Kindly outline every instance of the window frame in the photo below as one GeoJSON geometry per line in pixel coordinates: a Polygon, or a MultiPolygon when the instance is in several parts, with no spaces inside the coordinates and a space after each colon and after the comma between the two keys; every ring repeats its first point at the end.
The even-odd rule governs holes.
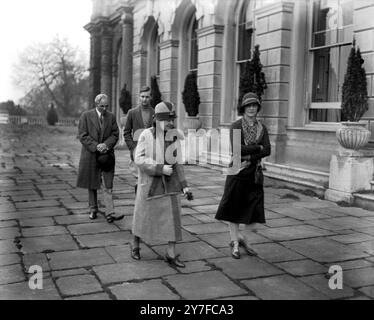
{"type": "MultiPolygon", "coordinates": [[[[323,110],[341,110],[341,101],[335,101],[331,102],[327,101],[323,102],[313,102],[314,83],[315,69],[315,57],[316,51],[323,49],[329,49],[329,54],[332,47],[333,48],[343,48],[341,47],[352,45],[352,41],[338,41],[338,31],[337,34],[337,38],[336,43],[319,46],[313,46],[315,39],[315,34],[325,32],[329,30],[335,31],[339,29],[339,21],[335,29],[328,29],[315,31],[316,15],[315,9],[317,9],[315,3],[320,0],[314,0],[309,3],[309,20],[308,25],[309,30],[308,41],[309,67],[308,86],[307,98],[308,98],[307,104],[306,121],[306,125],[312,125],[317,124],[318,127],[322,125],[330,125],[342,122],[314,121],[311,120],[310,110],[314,110],[318,109],[323,110]]],[[[342,26],[342,28],[352,28],[352,40],[354,36],[353,28],[355,24],[350,24],[345,26],[342,26]]],[[[339,95],[341,95],[341,88],[339,91],[339,95]]],[[[337,0],[339,4],[341,0],[337,0]]],[[[343,61],[339,60],[339,64],[343,61]]],[[[354,13],[352,10],[352,16],[354,13]]],[[[352,18],[353,21],[353,15],[352,18]]]]}

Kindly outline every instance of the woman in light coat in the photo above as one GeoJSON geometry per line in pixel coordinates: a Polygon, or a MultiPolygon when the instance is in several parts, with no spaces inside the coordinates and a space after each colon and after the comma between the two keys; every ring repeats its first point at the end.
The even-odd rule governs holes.
{"type": "Polygon", "coordinates": [[[138,167],[138,188],[136,196],[133,220],[132,232],[134,236],[130,255],[136,260],[140,259],[139,246],[140,238],[146,241],[163,241],[168,242],[168,248],[164,259],[170,264],[179,267],[185,267],[176,254],[175,249],[176,242],[182,240],[181,227],[181,207],[180,194],[189,192],[185,178],[183,167],[180,163],[180,146],[179,139],[184,137],[174,129],[173,121],[176,117],[170,102],[161,102],[155,108],[154,126],[143,131],[139,138],[134,157],[135,163],[138,167]]]}

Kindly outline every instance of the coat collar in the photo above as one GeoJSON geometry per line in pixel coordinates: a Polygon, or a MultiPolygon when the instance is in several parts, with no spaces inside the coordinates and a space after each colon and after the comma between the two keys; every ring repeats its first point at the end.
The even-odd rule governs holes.
{"type": "MultiPolygon", "coordinates": [[[[142,110],[141,105],[137,105],[139,106],[136,109],[136,114],[137,122],[138,120],[139,124],[141,124],[143,128],[146,128],[143,121],[142,114],[142,110]]],[[[155,112],[153,108],[151,106],[150,108],[151,116],[153,116],[155,112]]]]}

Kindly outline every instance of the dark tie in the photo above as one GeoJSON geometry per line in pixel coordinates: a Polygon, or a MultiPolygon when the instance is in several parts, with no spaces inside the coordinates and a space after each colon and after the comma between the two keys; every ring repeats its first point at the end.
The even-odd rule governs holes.
{"type": "Polygon", "coordinates": [[[104,120],[102,112],[100,115],[99,121],[100,119],[100,127],[103,128],[104,120]]]}

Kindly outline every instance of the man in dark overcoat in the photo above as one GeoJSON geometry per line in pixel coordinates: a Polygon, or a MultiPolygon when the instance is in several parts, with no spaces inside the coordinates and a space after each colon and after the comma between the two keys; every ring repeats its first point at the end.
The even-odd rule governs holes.
{"type": "Polygon", "coordinates": [[[109,224],[124,217],[115,215],[112,193],[115,164],[114,148],[119,138],[119,129],[114,114],[108,111],[109,105],[108,95],[100,94],[95,98],[95,108],[85,112],[81,116],[78,127],[79,135],[79,139],[82,145],[77,183],[77,187],[88,189],[88,197],[90,213],[88,217],[92,220],[97,219],[98,208],[97,195],[97,191],[103,183],[103,188],[105,207],[105,216],[109,224]]]}

